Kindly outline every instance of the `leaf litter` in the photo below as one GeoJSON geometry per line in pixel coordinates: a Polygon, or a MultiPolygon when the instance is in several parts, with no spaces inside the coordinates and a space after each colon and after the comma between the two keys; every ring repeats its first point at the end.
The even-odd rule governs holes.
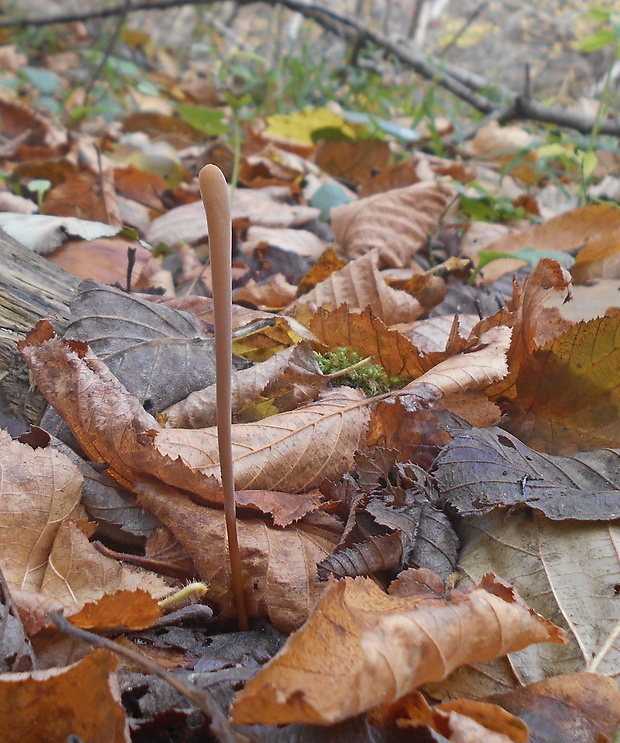
{"type": "MultiPolygon", "coordinates": [[[[10,620],[18,666],[0,674],[6,695],[36,693],[28,708],[52,719],[63,691],[53,680],[83,672],[82,685],[101,695],[103,722],[78,708],[53,735],[103,735],[106,740],[130,740],[116,679],[121,678],[124,700],[153,695],[152,717],[131,724],[156,730],[166,714],[180,715],[178,701],[166,708],[151,676],[141,676],[138,692],[103,651],[69,650],[52,627],[52,613],[61,608],[76,626],[129,639],[129,630],[142,632],[143,651],[171,667],[190,667],[203,685],[220,684],[224,710],[240,684],[247,683],[232,705],[232,718],[250,740],[285,740],[289,732],[319,742],[325,724],[331,740],[388,740],[395,729],[425,728],[438,739],[525,740],[543,727],[531,709],[563,709],[562,715],[609,739],[619,718],[617,694],[599,673],[617,677],[617,569],[616,298],[609,291],[595,320],[567,319],[549,297],[571,298],[571,277],[546,251],[576,252],[575,281],[615,277],[617,215],[606,205],[574,209],[537,224],[471,224],[460,247],[463,223],[456,194],[478,176],[535,213],[550,213],[536,203],[539,159],[534,150],[519,163],[496,157],[478,136],[472,145],[485,166],[414,153],[409,164],[392,172],[384,141],[303,145],[315,163],[256,136],[254,154],[241,155],[242,184],[233,201],[235,299],[235,352],[233,435],[244,587],[255,623],[293,634],[280,654],[259,671],[278,646],[232,656],[189,641],[209,628],[212,646],[243,639],[226,631],[234,614],[226,552],[214,409],[212,311],[209,271],[205,266],[207,232],[193,172],[203,136],[173,117],[148,118],[149,136],[127,128],[98,162],[92,138],[71,138],[47,119],[2,99],[3,134],[10,139],[3,160],[25,193],[32,178],[51,177],[35,249],[90,280],[81,285],[63,339],[44,321],[20,345],[38,386],[70,429],[82,460],[54,440],[35,449],[2,433],[2,495],[6,505],[0,537],[0,564],[6,580],[1,609],[10,620]],[[337,385],[347,372],[321,373],[316,355],[341,352],[384,370],[388,392],[369,400],[360,389],[337,385]],[[331,235],[302,180],[337,184],[320,165],[358,189],[332,210],[331,235]],[[116,233],[123,220],[160,247],[164,260],[139,245],[138,271],[128,279],[122,237],[112,246],[91,238],[116,233]],[[159,600],[181,587],[179,576],[203,580],[208,613],[161,608],[159,600]],[[480,249],[526,255],[531,263],[507,291],[499,276],[524,262],[493,261],[465,285],[480,249]],[[34,162],[16,134],[16,122],[27,121],[40,159],[34,162]],[[360,150],[379,157],[350,172],[346,152],[360,150]],[[104,281],[143,290],[165,285],[166,297],[123,291],[104,281]],[[54,250],[67,231],[83,238],[54,250]],[[457,696],[475,696],[479,687],[489,698],[442,701],[457,696]],[[148,137],[166,127],[165,147],[148,137]],[[515,165],[500,187],[497,169],[515,165]],[[176,626],[192,615],[200,629],[176,626]],[[582,704],[585,693],[604,703],[582,704]],[[175,149],[175,136],[193,147],[175,149]]],[[[530,141],[524,129],[492,126],[487,133],[496,142],[530,141]]],[[[25,216],[14,213],[9,224],[18,243],[32,238],[25,216]]],[[[212,729],[224,741],[237,734],[219,719],[212,729]]],[[[207,149],[229,169],[231,152],[207,149]]],[[[50,412],[43,426],[56,431],[50,412]]]]}

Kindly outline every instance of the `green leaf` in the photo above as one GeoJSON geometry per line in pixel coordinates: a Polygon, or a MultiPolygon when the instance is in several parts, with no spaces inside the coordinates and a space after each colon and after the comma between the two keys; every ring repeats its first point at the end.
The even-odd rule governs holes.
{"type": "Polygon", "coordinates": [[[224,113],[222,110],[181,103],[177,103],[175,107],[177,112],[186,123],[208,136],[218,136],[228,132],[228,126],[224,121],[224,113]]]}
{"type": "Polygon", "coordinates": [[[613,30],[609,29],[600,29],[581,41],[578,46],[579,51],[584,52],[594,52],[600,50],[614,42],[615,39],[613,30]]]}

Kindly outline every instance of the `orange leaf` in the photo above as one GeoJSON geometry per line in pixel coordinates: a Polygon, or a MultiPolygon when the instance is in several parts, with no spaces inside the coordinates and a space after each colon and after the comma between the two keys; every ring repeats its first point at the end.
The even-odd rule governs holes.
{"type": "Polygon", "coordinates": [[[441,581],[429,571],[406,571],[422,577],[426,585],[419,595],[393,596],[385,594],[372,580],[360,578],[332,582],[304,627],[291,637],[276,657],[249,682],[233,703],[232,716],[233,722],[252,724],[284,724],[296,722],[325,725],[349,718],[406,694],[427,682],[443,679],[459,666],[476,661],[490,660],[538,642],[563,643],[564,632],[528,608],[512,587],[489,573],[477,587],[452,590],[448,601],[441,592],[441,581]]]}
{"type": "Polygon", "coordinates": [[[6,673],[0,675],[0,727],[3,743],[40,743],[44,741],[60,742],[69,740],[72,735],[90,743],[130,743],[129,731],[120,699],[120,693],[114,672],[118,661],[106,650],[96,650],[81,661],[71,666],[27,673],[6,673]]]}

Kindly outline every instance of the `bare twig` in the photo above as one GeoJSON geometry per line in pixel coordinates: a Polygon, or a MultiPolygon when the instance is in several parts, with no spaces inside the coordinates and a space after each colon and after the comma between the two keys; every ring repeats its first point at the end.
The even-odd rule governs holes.
{"type": "Polygon", "coordinates": [[[92,74],[85,88],[84,97],[84,106],[88,105],[90,95],[95,84],[99,78],[110,56],[117,41],[128,14],[132,0],[125,0],[118,16],[117,23],[102,56],[101,60],[99,64],[92,74]]]}
{"type": "Polygon", "coordinates": [[[92,646],[105,649],[130,661],[148,673],[156,675],[164,680],[190,701],[197,706],[209,721],[211,730],[222,743],[239,743],[243,739],[235,732],[226,716],[210,691],[185,682],[178,677],[164,669],[154,661],[146,656],[126,646],[76,627],[67,620],[60,611],[51,616],[55,624],[63,633],[72,638],[86,643],[92,646]]]}
{"type": "Polygon", "coordinates": [[[447,43],[444,47],[439,50],[438,56],[442,58],[453,48],[465,32],[478,17],[488,6],[488,0],[484,0],[475,7],[473,11],[468,15],[463,24],[459,29],[447,43]]]}
{"type": "MultiPolygon", "coordinates": [[[[523,100],[512,91],[490,83],[481,76],[471,73],[427,55],[423,55],[402,44],[368,28],[360,21],[341,15],[326,7],[307,4],[298,0],[265,0],[269,5],[280,4],[313,20],[326,30],[350,42],[361,37],[366,42],[379,47],[424,78],[433,81],[493,120],[503,123],[515,119],[528,119],[572,129],[585,133],[591,133],[597,124],[595,118],[523,100]],[[502,101],[513,101],[507,105],[500,104],[477,92],[491,86],[502,101]]],[[[51,25],[109,17],[123,13],[124,4],[83,13],[61,14],[42,18],[0,19],[0,28],[51,25]]],[[[140,2],[130,5],[128,12],[163,10],[184,5],[210,5],[223,0],[154,0],[140,2]]],[[[620,120],[603,121],[597,129],[598,134],[620,136],[620,120]]],[[[252,5],[257,0],[240,0],[238,6],[252,5]]]]}

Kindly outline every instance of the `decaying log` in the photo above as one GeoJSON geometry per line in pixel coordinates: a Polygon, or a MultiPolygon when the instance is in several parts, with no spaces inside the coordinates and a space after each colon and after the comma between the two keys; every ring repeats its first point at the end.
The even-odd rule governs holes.
{"type": "Polygon", "coordinates": [[[69,304],[79,284],[80,280],[17,242],[0,229],[0,383],[14,412],[31,423],[38,423],[46,405],[45,400],[37,390],[31,386],[28,368],[17,349],[17,344],[39,320],[46,317],[50,318],[59,333],[63,332],[68,322],[69,314],[69,304]]]}

